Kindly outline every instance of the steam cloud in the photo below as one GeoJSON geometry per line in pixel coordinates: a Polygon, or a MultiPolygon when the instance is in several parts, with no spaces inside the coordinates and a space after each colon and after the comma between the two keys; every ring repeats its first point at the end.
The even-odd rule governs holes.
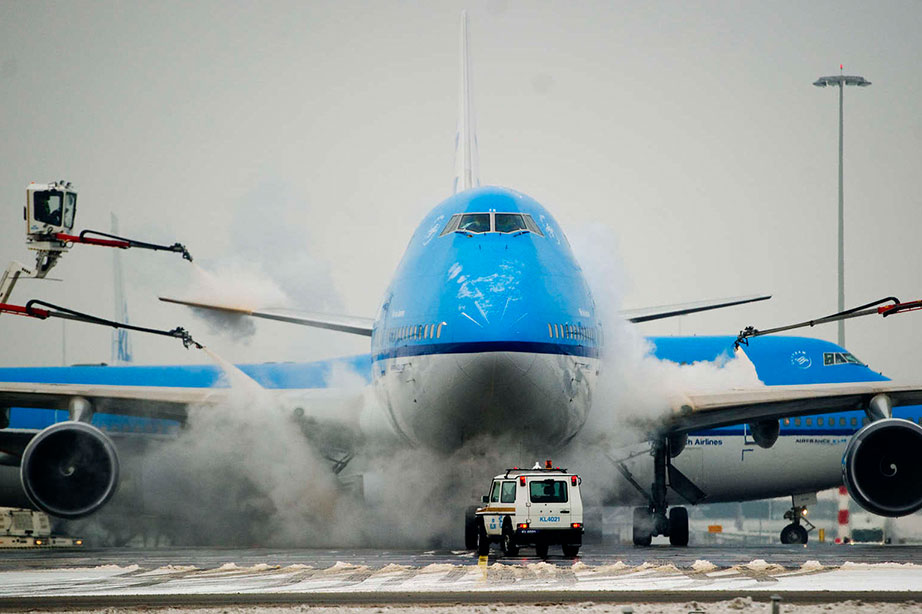
{"type": "MultiPolygon", "coordinates": [[[[327,384],[356,398],[356,416],[355,432],[325,431],[320,423],[304,420],[233,366],[220,361],[233,392],[225,406],[193,408],[188,424],[177,438],[155,447],[125,473],[136,476],[120,498],[128,504],[140,495],[146,516],[132,516],[122,535],[147,533],[170,544],[209,544],[255,546],[461,546],[465,508],[477,504],[493,475],[513,465],[526,466],[550,456],[584,475],[584,499],[598,502],[615,489],[614,468],[606,456],[616,446],[643,440],[643,434],[631,430],[634,418],[659,416],[688,390],[759,386],[753,367],[746,359],[734,358],[722,364],[704,363],[683,366],[654,358],[648,341],[618,315],[625,285],[609,234],[595,227],[573,242],[582,247],[578,255],[593,291],[606,331],[606,350],[589,423],[582,436],[565,450],[525,450],[511,437],[478,439],[451,453],[408,447],[389,430],[383,411],[365,385],[365,377],[339,365],[330,372],[327,384]],[[324,457],[340,438],[357,437],[360,453],[344,473],[363,475],[364,497],[350,493],[330,470],[330,461],[324,457]]],[[[260,276],[250,279],[235,273],[241,291],[238,300],[287,300],[278,285],[260,276]]],[[[112,528],[126,515],[117,503],[102,513],[103,525],[112,528]]],[[[222,292],[232,294],[234,286],[221,282],[222,292]]],[[[214,283],[205,275],[203,283],[214,283]]]]}

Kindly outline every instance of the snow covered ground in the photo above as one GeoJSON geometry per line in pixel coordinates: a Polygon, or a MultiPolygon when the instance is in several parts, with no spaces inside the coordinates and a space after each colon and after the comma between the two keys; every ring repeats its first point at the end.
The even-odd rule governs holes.
{"type": "Polygon", "coordinates": [[[300,564],[281,566],[265,564],[244,567],[231,563],[217,567],[171,566],[148,568],[138,565],[43,569],[19,569],[0,571],[0,598],[118,595],[161,595],[321,593],[415,592],[419,593],[501,591],[512,593],[523,591],[729,591],[728,596],[754,592],[847,591],[867,592],[871,601],[875,591],[922,591],[922,564],[847,564],[829,567],[812,560],[792,569],[760,560],[722,568],[702,559],[687,567],[647,564],[632,566],[620,562],[593,566],[578,561],[572,564],[526,563],[501,563],[483,559],[466,564],[441,563],[418,567],[391,564],[378,568],[343,562],[320,568],[300,564]]]}

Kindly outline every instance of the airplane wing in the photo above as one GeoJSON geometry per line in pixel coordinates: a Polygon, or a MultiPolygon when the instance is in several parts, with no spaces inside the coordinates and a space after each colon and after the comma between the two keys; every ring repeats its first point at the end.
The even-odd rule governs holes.
{"type": "Polygon", "coordinates": [[[751,295],[745,296],[716,299],[693,302],[625,310],[619,312],[622,317],[633,323],[638,323],[678,316],[766,300],[770,299],[772,295],[751,295]]]}
{"type": "MultiPolygon", "coordinates": [[[[175,387],[4,382],[0,384],[0,407],[24,407],[63,410],[69,410],[77,399],[89,403],[95,413],[185,421],[190,408],[195,407],[220,409],[222,405],[232,403],[235,395],[248,394],[232,388],[185,388],[175,387]]],[[[359,389],[319,388],[301,389],[261,389],[260,392],[271,396],[271,403],[281,410],[301,409],[303,414],[317,419],[344,422],[357,420],[364,392],[359,389]]]]}
{"type": "Polygon", "coordinates": [[[197,309],[211,310],[231,314],[261,318],[354,334],[371,337],[374,320],[370,318],[304,312],[282,309],[249,310],[245,308],[184,300],[166,297],[159,297],[160,301],[183,305],[197,309]]]}
{"type": "Polygon", "coordinates": [[[764,388],[744,390],[735,390],[713,393],[699,393],[687,395],[683,402],[672,409],[666,420],[657,427],[652,424],[646,425],[653,430],[669,432],[682,432],[811,414],[831,413],[860,410],[866,410],[870,407],[889,407],[922,404],[922,386],[883,381],[875,382],[820,384],[796,386],[768,386],[764,388]]]}

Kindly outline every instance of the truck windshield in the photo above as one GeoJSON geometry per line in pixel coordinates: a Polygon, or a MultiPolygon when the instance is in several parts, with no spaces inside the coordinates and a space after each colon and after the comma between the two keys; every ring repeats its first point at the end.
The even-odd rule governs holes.
{"type": "Polygon", "coordinates": [[[33,217],[35,221],[60,227],[62,219],[62,192],[53,190],[47,190],[34,192],[33,201],[34,205],[33,210],[33,217]]]}
{"type": "Polygon", "coordinates": [[[565,481],[548,479],[550,480],[534,481],[530,481],[530,493],[531,501],[535,503],[558,503],[567,502],[567,489],[565,481]]]}

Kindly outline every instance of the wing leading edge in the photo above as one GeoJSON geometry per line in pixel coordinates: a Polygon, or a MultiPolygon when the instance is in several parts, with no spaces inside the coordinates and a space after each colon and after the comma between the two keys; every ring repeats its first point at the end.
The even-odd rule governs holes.
{"type": "Polygon", "coordinates": [[[166,297],[159,297],[160,301],[182,305],[197,309],[210,310],[234,315],[247,316],[284,322],[370,337],[373,329],[374,320],[370,318],[324,314],[308,312],[298,312],[280,309],[251,310],[244,308],[177,299],[166,297]]]}
{"type": "Polygon", "coordinates": [[[771,299],[771,295],[750,295],[744,296],[700,301],[627,310],[619,312],[621,316],[633,323],[638,323],[678,316],[699,312],[723,308],[771,299]]]}

